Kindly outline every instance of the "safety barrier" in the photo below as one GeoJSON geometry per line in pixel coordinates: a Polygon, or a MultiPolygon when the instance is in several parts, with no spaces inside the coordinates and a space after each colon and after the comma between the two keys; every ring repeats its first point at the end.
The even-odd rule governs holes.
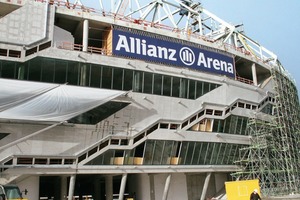
{"type": "Polygon", "coordinates": [[[240,82],[245,83],[251,85],[253,85],[253,81],[252,80],[237,76],[236,75],[236,80],[240,82]]]}

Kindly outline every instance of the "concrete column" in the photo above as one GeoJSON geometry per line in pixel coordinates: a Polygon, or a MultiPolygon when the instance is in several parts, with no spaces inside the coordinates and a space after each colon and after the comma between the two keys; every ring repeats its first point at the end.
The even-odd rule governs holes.
{"type": "Polygon", "coordinates": [[[61,184],[59,185],[61,185],[61,189],[60,198],[62,200],[66,199],[67,195],[67,177],[65,176],[61,176],[60,179],[61,184]]]}
{"type": "Polygon", "coordinates": [[[169,174],[166,179],[164,190],[163,196],[162,200],[167,200],[168,193],[171,179],[171,176],[173,175],[169,174]]]}
{"type": "Polygon", "coordinates": [[[75,174],[71,176],[70,179],[69,189],[68,196],[68,200],[72,200],[74,195],[75,183],[76,179],[76,175],[75,174]]]}
{"type": "Polygon", "coordinates": [[[205,198],[207,191],[211,175],[211,172],[210,172],[208,173],[207,173],[204,184],[200,200],[205,200],[205,198]]]}
{"type": "Polygon", "coordinates": [[[113,198],[113,177],[112,175],[109,175],[105,176],[105,188],[106,200],[112,200],[113,198]]]}
{"type": "Polygon", "coordinates": [[[120,188],[119,195],[119,200],[123,200],[125,189],[127,178],[127,174],[123,174],[122,176],[120,188]]]}
{"type": "Polygon", "coordinates": [[[154,179],[154,175],[153,174],[149,174],[150,189],[150,198],[151,200],[155,200],[155,190],[154,179]]]}
{"type": "Polygon", "coordinates": [[[88,47],[88,43],[89,29],[89,22],[86,18],[83,23],[83,40],[82,38],[83,42],[82,40],[83,50],[85,52],[87,52],[88,47]]]}
{"type": "Polygon", "coordinates": [[[252,65],[252,71],[253,83],[256,87],[258,85],[257,78],[256,70],[256,66],[254,62],[252,65]]]}

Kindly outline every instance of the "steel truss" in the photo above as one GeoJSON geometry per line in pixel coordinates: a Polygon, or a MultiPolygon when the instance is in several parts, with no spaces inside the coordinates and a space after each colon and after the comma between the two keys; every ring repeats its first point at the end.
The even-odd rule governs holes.
{"type": "MultiPolygon", "coordinates": [[[[282,67],[278,64],[278,60],[276,55],[244,34],[242,28],[243,25],[233,25],[221,19],[203,7],[201,3],[191,0],[130,0],[94,0],[93,6],[99,5],[98,7],[92,9],[101,13],[109,12],[117,16],[119,20],[131,18],[154,25],[157,24],[163,25],[168,27],[174,31],[178,31],[184,35],[192,35],[196,37],[204,38],[212,42],[222,45],[229,45],[235,48],[238,48],[243,51],[246,51],[254,57],[270,65],[282,67]]],[[[87,5],[91,6],[92,0],[73,0],[73,4],[78,5],[83,5],[86,7],[85,3],[90,3],[87,5]]],[[[72,0],[62,0],[69,4],[72,0]]]]}

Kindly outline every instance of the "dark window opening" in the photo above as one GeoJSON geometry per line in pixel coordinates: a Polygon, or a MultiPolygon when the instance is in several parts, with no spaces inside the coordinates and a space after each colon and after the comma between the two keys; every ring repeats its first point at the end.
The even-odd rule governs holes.
{"type": "Polygon", "coordinates": [[[113,102],[108,102],[93,109],[89,111],[71,119],[68,121],[69,123],[82,124],[96,124],[110,116],[120,110],[129,105],[129,103],[119,102],[115,102],[111,101],[113,102]]]}

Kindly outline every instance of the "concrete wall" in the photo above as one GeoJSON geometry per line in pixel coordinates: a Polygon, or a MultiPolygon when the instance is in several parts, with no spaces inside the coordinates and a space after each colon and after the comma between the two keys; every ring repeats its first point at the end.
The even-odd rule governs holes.
{"type": "Polygon", "coordinates": [[[128,184],[129,192],[133,194],[134,192],[136,196],[136,199],[146,200],[150,200],[150,186],[149,175],[147,174],[133,174],[135,175],[131,175],[128,180],[128,184]]]}
{"type": "Polygon", "coordinates": [[[62,44],[62,42],[67,42],[73,44],[74,44],[74,38],[71,33],[59,27],[55,26],[54,25],[53,41],[56,47],[57,46],[62,44]]]}
{"type": "Polygon", "coordinates": [[[48,4],[43,4],[39,2],[28,1],[25,5],[16,10],[0,19],[0,42],[8,44],[14,44],[26,46],[29,46],[37,42],[46,38],[47,36],[48,17],[49,13],[49,8],[48,4]]]}
{"type": "Polygon", "coordinates": [[[28,199],[31,200],[39,200],[39,176],[30,176],[26,178],[25,178],[19,182],[16,183],[19,187],[21,191],[24,191],[26,188],[28,192],[26,196],[23,192],[23,197],[28,199]]]}

